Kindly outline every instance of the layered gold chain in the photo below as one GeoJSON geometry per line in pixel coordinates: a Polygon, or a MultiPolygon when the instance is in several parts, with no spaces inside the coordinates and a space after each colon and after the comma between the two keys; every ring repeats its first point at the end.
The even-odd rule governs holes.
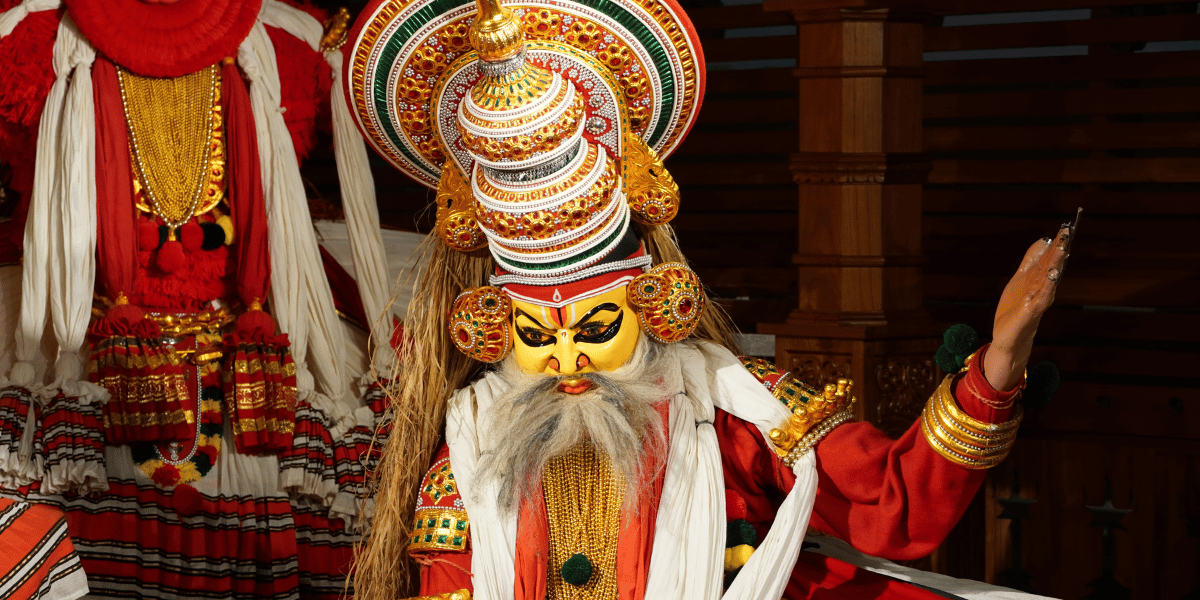
{"type": "Polygon", "coordinates": [[[131,152],[138,183],[149,202],[149,209],[173,229],[185,223],[193,216],[212,208],[220,198],[223,167],[223,145],[221,139],[221,117],[218,104],[220,83],[218,65],[194,73],[172,78],[143,77],[117,67],[124,111],[129,130],[131,152]]]}
{"type": "Polygon", "coordinates": [[[597,455],[591,444],[585,442],[566,455],[548,461],[542,478],[549,530],[548,600],[616,600],[617,593],[616,561],[623,487],[615,477],[607,459],[597,455]],[[583,554],[591,565],[592,575],[583,585],[573,585],[564,581],[561,568],[574,554],[583,554]]]}

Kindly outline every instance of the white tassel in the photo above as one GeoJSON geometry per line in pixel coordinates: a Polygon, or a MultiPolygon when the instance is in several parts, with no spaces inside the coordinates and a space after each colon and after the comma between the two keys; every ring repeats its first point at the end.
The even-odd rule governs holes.
{"type": "MultiPolygon", "coordinates": [[[[354,262],[354,274],[364,308],[374,350],[372,365],[377,373],[390,374],[396,357],[390,346],[392,324],[388,308],[391,286],[380,228],[373,178],[364,141],[359,134],[342,89],[343,54],[339,49],[324,53],[332,72],[331,105],[333,117],[334,149],[351,252],[354,262]]],[[[307,13],[277,0],[265,0],[261,17],[263,23],[279,28],[304,41],[315,51],[319,51],[323,31],[322,24],[307,13]]]]}
{"type": "Polygon", "coordinates": [[[26,0],[10,9],[0,14],[0,38],[8,36],[23,19],[30,13],[48,10],[55,10],[61,7],[61,0],[26,0]]]}
{"type": "Polygon", "coordinates": [[[280,83],[274,49],[263,25],[259,21],[239,48],[238,62],[250,82],[250,95],[257,135],[268,219],[269,248],[272,268],[272,309],[282,331],[288,334],[292,344],[292,354],[298,369],[297,378],[301,400],[315,388],[338,400],[348,398],[350,386],[339,357],[344,343],[341,326],[333,306],[332,296],[317,249],[317,242],[290,134],[282,117],[280,83]],[[310,349],[313,355],[311,361],[305,360],[310,349]]]}

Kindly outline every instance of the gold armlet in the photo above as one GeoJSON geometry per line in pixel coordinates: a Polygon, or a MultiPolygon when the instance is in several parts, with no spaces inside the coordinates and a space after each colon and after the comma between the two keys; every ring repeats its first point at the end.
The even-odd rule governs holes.
{"type": "Polygon", "coordinates": [[[1021,406],[1017,405],[1010,420],[1003,423],[990,423],[978,420],[965,413],[957,404],[952,395],[953,375],[946,377],[927,403],[921,417],[922,434],[934,450],[951,462],[970,469],[986,469],[1001,463],[1011,449],[1023,412],[1021,406]]]}
{"type": "Polygon", "coordinates": [[[426,596],[420,596],[410,599],[413,600],[471,600],[472,597],[471,592],[465,589],[462,589],[458,591],[426,596]]]}
{"type": "Polygon", "coordinates": [[[793,413],[783,427],[771,430],[769,436],[785,465],[791,467],[805,454],[811,450],[820,440],[837,426],[853,418],[853,404],[855,400],[849,393],[853,385],[852,381],[840,378],[836,385],[830,384],[825,387],[823,394],[817,394],[793,381],[790,374],[776,387],[776,396],[787,403],[793,413]],[[785,390],[791,389],[797,397],[789,397],[785,390]]]}

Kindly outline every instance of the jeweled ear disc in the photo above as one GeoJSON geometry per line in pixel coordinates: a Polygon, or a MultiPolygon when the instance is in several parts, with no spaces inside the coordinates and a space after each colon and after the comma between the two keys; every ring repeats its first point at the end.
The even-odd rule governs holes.
{"type": "Polygon", "coordinates": [[[630,303],[638,309],[639,320],[644,331],[653,338],[664,343],[674,343],[687,338],[694,332],[706,307],[706,300],[699,279],[691,269],[680,263],[663,263],[648,273],[635,277],[628,286],[628,296],[630,303]]]}
{"type": "Polygon", "coordinates": [[[471,358],[489,363],[497,362],[507,356],[512,347],[510,320],[512,312],[512,302],[498,287],[486,286],[465,291],[456,299],[451,311],[449,326],[450,337],[456,348],[471,358]]]}

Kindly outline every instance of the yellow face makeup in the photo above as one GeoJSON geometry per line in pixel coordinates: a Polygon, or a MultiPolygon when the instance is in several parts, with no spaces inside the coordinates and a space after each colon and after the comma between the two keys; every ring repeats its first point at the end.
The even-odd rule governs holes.
{"type": "Polygon", "coordinates": [[[513,299],[514,357],[525,372],[569,377],[573,375],[598,371],[612,371],[624,365],[636,347],[639,329],[637,315],[627,302],[627,288],[623,286],[598,296],[579,301],[561,308],[550,308],[513,299]]]}

